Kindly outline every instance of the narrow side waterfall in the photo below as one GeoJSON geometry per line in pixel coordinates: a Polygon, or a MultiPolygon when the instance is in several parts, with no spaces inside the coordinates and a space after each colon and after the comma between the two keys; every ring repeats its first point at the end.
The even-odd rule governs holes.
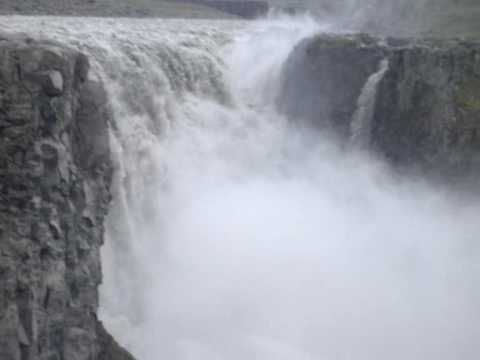
{"type": "MultiPolygon", "coordinates": [[[[33,33],[67,42],[91,55],[93,68],[107,86],[116,119],[111,125],[111,143],[116,164],[112,203],[103,255],[104,283],[101,290],[101,317],[117,340],[141,360],[324,360],[336,359],[373,360],[477,359],[480,354],[480,263],[478,205],[463,203],[444,191],[417,181],[399,180],[380,162],[356,150],[346,151],[325,134],[309,131],[277,112],[276,99],[284,61],[299,41],[317,32],[332,30],[306,17],[240,22],[163,20],[15,18],[1,27],[33,33]]],[[[353,139],[366,143],[377,85],[388,68],[387,60],[365,85],[352,126],[353,139]]]]}
{"type": "Polygon", "coordinates": [[[372,118],[374,114],[375,104],[377,94],[378,86],[387,71],[388,71],[389,65],[388,58],[381,61],[378,71],[370,76],[360,94],[357,104],[357,108],[352,118],[351,127],[351,141],[352,145],[365,148],[369,146],[371,130],[372,118]]]}

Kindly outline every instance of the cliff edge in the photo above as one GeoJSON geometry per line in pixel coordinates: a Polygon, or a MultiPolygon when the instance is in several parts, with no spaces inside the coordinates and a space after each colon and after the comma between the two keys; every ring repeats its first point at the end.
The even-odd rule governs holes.
{"type": "Polygon", "coordinates": [[[101,84],[88,79],[89,63],[85,56],[60,44],[0,36],[0,306],[0,360],[46,359],[55,360],[132,359],[130,355],[118,346],[105,331],[97,318],[98,288],[102,278],[99,249],[103,242],[104,222],[110,199],[109,187],[112,174],[109,145],[108,122],[110,115],[106,94],[101,84]]]}

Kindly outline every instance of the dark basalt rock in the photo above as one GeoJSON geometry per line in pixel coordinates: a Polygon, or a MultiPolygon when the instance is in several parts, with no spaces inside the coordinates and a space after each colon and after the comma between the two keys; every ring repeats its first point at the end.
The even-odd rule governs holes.
{"type": "Polygon", "coordinates": [[[376,90],[372,118],[368,120],[369,147],[387,158],[389,162],[403,169],[416,169],[443,177],[454,177],[475,176],[480,170],[480,42],[471,41],[438,39],[424,40],[402,39],[375,39],[362,35],[320,35],[301,42],[293,51],[284,67],[284,79],[278,107],[303,126],[309,126],[313,129],[332,130],[341,138],[348,140],[351,136],[351,125],[359,97],[368,78],[376,72],[382,59],[388,59],[389,66],[376,90]]]}
{"type": "Polygon", "coordinates": [[[287,114],[289,118],[296,119],[299,123],[313,125],[314,128],[323,128],[334,129],[337,133],[347,136],[349,132],[351,119],[356,107],[356,103],[361,91],[369,76],[376,71],[380,62],[385,56],[386,50],[378,44],[376,40],[364,34],[339,36],[326,34],[302,41],[293,51],[284,67],[282,91],[278,103],[281,110],[287,114]]]}
{"type": "Polygon", "coordinates": [[[372,130],[373,148],[383,154],[394,163],[403,167],[415,164],[423,168],[440,174],[455,175],[477,173],[480,169],[480,44],[457,41],[424,41],[392,52],[390,56],[390,68],[379,85],[372,130]]]}
{"type": "Polygon", "coordinates": [[[2,37],[0,44],[0,360],[64,359],[77,360],[132,358],[111,339],[97,320],[98,288],[102,278],[99,249],[103,242],[104,222],[110,200],[109,190],[112,173],[109,148],[107,123],[110,115],[107,98],[101,84],[88,80],[88,59],[83,55],[60,44],[35,42],[27,39],[2,37]]]}
{"type": "Polygon", "coordinates": [[[99,337],[100,351],[98,355],[98,360],[135,360],[132,355],[119,346],[112,336],[106,331],[101,323],[98,323],[97,329],[97,333],[99,337]]]}

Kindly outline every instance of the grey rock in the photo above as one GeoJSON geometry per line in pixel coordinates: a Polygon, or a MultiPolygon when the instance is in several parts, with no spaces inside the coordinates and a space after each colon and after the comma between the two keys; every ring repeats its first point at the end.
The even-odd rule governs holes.
{"type": "Polygon", "coordinates": [[[75,62],[74,74],[74,78],[76,82],[75,84],[76,88],[79,85],[84,83],[88,79],[88,75],[90,67],[90,64],[88,58],[85,54],[78,54],[77,58],[75,62]]]}
{"type": "MultiPolygon", "coordinates": [[[[30,85],[29,88],[34,91],[40,88],[47,96],[52,97],[60,96],[63,92],[63,76],[60,72],[56,70],[40,71],[33,70],[32,72],[28,72],[24,75],[20,73],[20,76],[25,76],[29,80],[39,86],[39,88],[30,85]]],[[[19,71],[28,69],[28,66],[33,66],[30,62],[25,68],[21,67],[19,71]]]]}
{"type": "Polygon", "coordinates": [[[88,81],[80,91],[79,102],[80,105],[77,110],[76,117],[78,120],[76,124],[77,130],[74,135],[74,145],[80,155],[79,159],[81,168],[92,170],[103,163],[109,160],[109,147],[108,122],[111,118],[111,114],[109,110],[107,95],[100,82],[88,81]]]}
{"type": "Polygon", "coordinates": [[[9,39],[4,37],[0,44],[0,303],[0,360],[70,359],[91,360],[108,357],[110,353],[124,351],[116,343],[104,341],[107,335],[97,320],[98,292],[101,276],[99,248],[103,242],[103,222],[109,206],[110,196],[109,190],[112,172],[107,125],[110,115],[107,98],[101,84],[88,81],[88,59],[76,51],[55,43],[32,41],[18,37],[9,39]]]}
{"type": "Polygon", "coordinates": [[[360,94],[370,76],[377,72],[381,60],[388,60],[388,69],[379,81],[375,93],[374,106],[369,124],[369,147],[400,169],[431,174],[446,179],[470,177],[477,180],[480,170],[480,41],[429,39],[424,40],[402,39],[375,39],[362,35],[320,35],[304,41],[295,48],[284,67],[284,80],[278,106],[300,125],[319,130],[329,130],[346,140],[351,136],[352,123],[360,94]]]}
{"type": "Polygon", "coordinates": [[[44,74],[45,78],[45,81],[43,85],[45,93],[50,96],[52,97],[61,95],[63,91],[63,78],[62,74],[58,71],[53,70],[55,71],[49,71],[44,74]]]}
{"type": "Polygon", "coordinates": [[[303,125],[313,125],[313,128],[330,129],[344,136],[349,132],[351,118],[355,110],[358,97],[369,76],[377,70],[380,62],[385,56],[385,49],[378,45],[377,41],[366,34],[344,36],[334,35],[321,35],[303,41],[295,48],[284,66],[282,90],[278,102],[280,109],[292,119],[303,125]]]}
{"type": "Polygon", "coordinates": [[[103,324],[99,323],[97,325],[97,333],[99,337],[101,351],[98,355],[98,360],[135,360],[132,355],[119,346],[112,336],[104,329],[103,324]]]}
{"type": "Polygon", "coordinates": [[[372,147],[398,166],[409,167],[413,164],[425,170],[436,172],[440,176],[455,176],[479,173],[480,167],[480,73],[478,69],[480,49],[480,43],[455,41],[441,42],[424,41],[415,43],[410,47],[394,50],[390,56],[390,68],[381,82],[378,91],[377,104],[372,122],[372,147]]]}

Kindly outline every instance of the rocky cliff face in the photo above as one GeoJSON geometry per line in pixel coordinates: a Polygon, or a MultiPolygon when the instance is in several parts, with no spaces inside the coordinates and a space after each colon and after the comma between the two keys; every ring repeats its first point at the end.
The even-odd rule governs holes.
{"type": "Polygon", "coordinates": [[[443,43],[421,42],[405,48],[396,49],[390,53],[390,69],[379,85],[375,111],[372,123],[372,146],[396,164],[404,167],[413,163],[420,164],[423,168],[450,175],[479,172],[480,165],[480,44],[452,41],[443,43]]]}
{"type": "Polygon", "coordinates": [[[88,79],[89,65],[88,59],[80,53],[54,43],[39,43],[31,40],[0,37],[0,287],[0,360],[55,359],[86,360],[119,358],[129,359],[129,355],[116,345],[97,320],[98,296],[97,288],[101,281],[101,271],[99,249],[103,241],[104,221],[110,197],[109,188],[112,171],[109,154],[107,122],[110,116],[106,97],[101,84],[88,79]]]}
{"type": "Polygon", "coordinates": [[[480,43],[455,40],[381,40],[362,35],[352,36],[329,36],[322,35],[302,42],[292,53],[286,65],[282,95],[279,100],[284,111],[313,125],[318,129],[331,129],[345,139],[351,139],[354,120],[363,122],[364,131],[368,133],[368,146],[384,156],[391,162],[402,167],[417,168],[442,175],[476,174],[480,169],[480,43]],[[381,75],[376,89],[366,89],[367,80],[377,73],[382,61],[388,62],[388,67],[381,75]],[[364,112],[364,119],[358,119],[359,98],[373,97],[370,101],[371,111],[364,112]]]}
{"type": "Polygon", "coordinates": [[[280,109],[303,124],[307,123],[316,127],[332,129],[343,136],[348,135],[357,100],[369,76],[375,72],[385,55],[385,49],[377,44],[376,40],[366,35],[348,35],[344,36],[330,35],[322,35],[314,39],[301,42],[293,51],[284,67],[284,78],[282,95],[278,102],[280,109]]]}

